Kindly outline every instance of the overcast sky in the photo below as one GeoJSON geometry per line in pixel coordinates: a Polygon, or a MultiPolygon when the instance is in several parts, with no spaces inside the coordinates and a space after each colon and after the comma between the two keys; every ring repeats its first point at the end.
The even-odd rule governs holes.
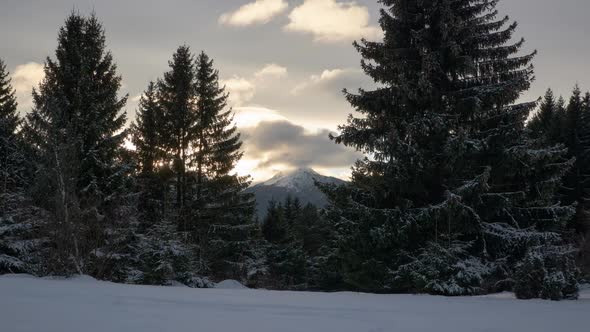
{"type": "MultiPolygon", "coordinates": [[[[42,65],[46,56],[53,56],[58,29],[73,8],[83,13],[96,12],[107,32],[108,47],[114,55],[124,82],[124,92],[131,96],[127,109],[128,117],[133,120],[138,98],[149,81],[161,77],[174,50],[181,44],[187,44],[196,52],[203,50],[215,59],[221,78],[232,95],[231,101],[244,136],[246,155],[239,167],[240,172],[253,174],[256,180],[262,180],[278,170],[299,166],[311,166],[324,173],[344,177],[359,154],[328,142],[327,134],[345,120],[351,110],[342,97],[341,90],[370,86],[370,82],[359,70],[360,57],[351,45],[352,41],[364,36],[375,40],[382,34],[376,25],[380,6],[376,0],[341,1],[337,0],[186,0],[151,1],[145,0],[0,0],[0,55],[12,73],[22,112],[30,110],[30,90],[42,77],[42,65]]],[[[502,14],[507,14],[520,23],[517,35],[527,38],[527,50],[537,49],[539,53],[535,62],[537,81],[525,97],[534,100],[550,86],[559,94],[568,95],[574,84],[579,83],[583,90],[590,89],[590,45],[588,41],[590,0],[501,0],[499,8],[502,14]]]]}

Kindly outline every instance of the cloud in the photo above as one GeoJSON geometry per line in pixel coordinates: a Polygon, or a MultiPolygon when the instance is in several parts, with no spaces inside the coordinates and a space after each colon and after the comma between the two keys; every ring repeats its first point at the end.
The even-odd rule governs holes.
{"type": "Polygon", "coordinates": [[[19,108],[27,109],[33,107],[32,92],[33,87],[38,86],[45,76],[43,65],[35,62],[31,62],[26,64],[18,65],[13,72],[12,77],[12,84],[16,92],[17,99],[19,104],[19,108]]]}
{"type": "Polygon", "coordinates": [[[245,158],[249,160],[258,160],[258,169],[272,169],[279,165],[283,167],[313,167],[326,169],[335,168],[349,168],[361,155],[354,150],[330,141],[328,137],[331,131],[323,129],[312,132],[308,132],[304,127],[285,120],[260,122],[256,127],[240,128],[244,140],[245,158]]]}
{"type": "Polygon", "coordinates": [[[304,3],[294,9],[289,15],[290,23],[285,26],[285,30],[289,31],[309,34],[313,35],[315,41],[329,43],[350,41],[364,37],[370,39],[378,39],[382,37],[382,31],[379,27],[370,25],[370,16],[367,7],[361,6],[354,2],[338,2],[335,0],[305,0],[304,3]]]}
{"type": "Polygon", "coordinates": [[[256,94],[257,87],[266,85],[272,82],[272,80],[286,77],[288,74],[287,68],[273,63],[265,65],[263,68],[255,72],[251,78],[246,78],[238,76],[223,80],[221,80],[221,84],[226,86],[226,91],[230,93],[229,104],[234,107],[238,107],[243,106],[252,100],[256,94]]]}
{"type": "Polygon", "coordinates": [[[278,111],[262,107],[238,107],[234,109],[235,115],[234,120],[237,126],[241,128],[255,127],[262,122],[279,121],[286,120],[286,118],[280,115],[278,111]]]}
{"type": "Polygon", "coordinates": [[[254,84],[250,81],[241,77],[236,76],[225,80],[221,80],[221,85],[225,85],[226,91],[230,93],[229,102],[230,105],[236,107],[241,106],[247,102],[249,102],[254,97],[256,88],[254,84]]]}
{"type": "Polygon", "coordinates": [[[330,92],[340,92],[344,88],[349,88],[355,85],[358,86],[359,83],[366,79],[363,75],[361,70],[350,68],[341,69],[325,70],[321,74],[310,76],[308,80],[301,83],[291,90],[291,94],[296,96],[305,91],[311,90],[315,91],[322,90],[330,92]]]}
{"type": "Polygon", "coordinates": [[[269,22],[274,17],[286,11],[289,5],[286,0],[257,0],[242,6],[234,12],[226,13],[222,14],[219,19],[220,24],[240,27],[258,24],[264,24],[269,22]]]}
{"type": "Polygon", "coordinates": [[[288,72],[287,68],[273,63],[274,64],[269,64],[254,74],[255,78],[260,79],[269,78],[267,77],[274,78],[282,78],[288,76],[288,72]]]}

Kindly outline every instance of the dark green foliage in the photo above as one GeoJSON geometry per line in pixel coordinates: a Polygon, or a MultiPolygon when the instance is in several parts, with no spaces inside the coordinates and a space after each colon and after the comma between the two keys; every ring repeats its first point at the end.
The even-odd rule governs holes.
{"type": "Polygon", "coordinates": [[[0,137],[7,137],[16,133],[20,122],[17,111],[17,102],[14,90],[12,86],[9,72],[7,71],[5,63],[0,58],[0,137]]]}
{"type": "Polygon", "coordinates": [[[298,209],[299,213],[292,227],[295,237],[301,240],[301,244],[305,252],[310,255],[314,256],[318,255],[327,238],[329,237],[330,231],[329,225],[327,224],[315,205],[308,203],[303,208],[298,209]]]}
{"type": "Polygon", "coordinates": [[[565,131],[561,132],[564,138],[564,143],[568,150],[568,154],[572,157],[576,159],[574,166],[568,173],[564,179],[565,195],[567,203],[579,202],[583,206],[585,202],[585,198],[588,198],[588,185],[589,181],[588,176],[590,175],[587,171],[590,167],[587,153],[590,149],[590,145],[588,145],[587,138],[590,134],[589,128],[587,123],[590,118],[590,114],[586,114],[580,88],[576,86],[567,106],[564,119],[565,125],[565,131]]]}
{"type": "Polygon", "coordinates": [[[169,62],[170,70],[164,74],[164,78],[158,82],[158,102],[164,114],[165,120],[160,127],[166,135],[161,136],[160,146],[167,154],[164,159],[174,173],[176,180],[176,200],[178,213],[184,213],[187,196],[186,192],[188,183],[187,169],[193,164],[188,153],[196,134],[194,129],[197,119],[195,88],[196,81],[195,74],[195,66],[193,57],[188,46],[180,46],[173,55],[173,59],[169,62]]]}
{"type": "Polygon", "coordinates": [[[158,165],[163,160],[165,149],[162,143],[165,136],[165,120],[163,111],[159,104],[156,86],[153,82],[150,82],[139,103],[139,107],[136,113],[136,119],[130,130],[133,143],[135,147],[141,173],[146,175],[154,173],[158,165]]]}
{"type": "MultiPolygon", "coordinates": [[[[0,136],[4,140],[9,137],[15,135],[21,121],[18,116],[17,109],[17,102],[14,89],[12,88],[10,74],[7,70],[4,63],[0,58],[0,136]]],[[[0,151],[5,152],[5,149],[0,151]]]]}
{"type": "Polygon", "coordinates": [[[573,250],[567,248],[551,247],[535,247],[530,249],[523,261],[518,264],[515,275],[515,282],[514,291],[519,299],[541,298],[554,300],[567,299],[574,299],[578,297],[577,271],[573,257],[573,250]]]}
{"type": "Polygon", "coordinates": [[[266,241],[270,243],[280,243],[284,242],[287,236],[287,225],[284,214],[284,210],[281,204],[271,200],[267,209],[267,212],[262,224],[262,233],[266,241]]]}
{"type": "Polygon", "coordinates": [[[0,274],[9,273],[26,273],[36,275],[42,275],[46,273],[44,261],[47,257],[47,250],[49,249],[48,240],[43,231],[46,229],[49,218],[46,211],[37,207],[26,197],[26,193],[22,191],[14,191],[9,193],[0,193],[0,274]]]}
{"type": "Polygon", "coordinates": [[[405,265],[400,266],[394,275],[391,283],[394,291],[407,292],[427,292],[433,294],[456,296],[454,295],[477,295],[486,293],[485,279],[491,277],[493,270],[478,258],[470,257],[467,247],[461,244],[457,246],[443,246],[436,244],[430,244],[416,259],[405,265]]]}
{"type": "Polygon", "coordinates": [[[30,150],[24,143],[19,131],[22,120],[18,117],[16,97],[4,62],[0,58],[0,274],[9,273],[19,273],[42,274],[42,264],[47,246],[47,240],[41,231],[46,225],[48,218],[47,213],[42,209],[35,206],[27,196],[26,188],[31,185],[31,169],[30,150]]]}
{"type": "Polygon", "coordinates": [[[139,235],[136,251],[136,260],[137,268],[129,272],[128,282],[156,285],[169,285],[179,282],[192,287],[204,288],[212,287],[212,283],[205,278],[198,277],[200,272],[196,263],[194,253],[194,248],[183,239],[182,234],[178,232],[175,223],[163,220],[153,225],[143,234],[139,235]]]}
{"type": "Polygon", "coordinates": [[[559,206],[555,197],[561,178],[571,165],[562,146],[548,147],[526,137],[524,123],[535,103],[513,104],[528,89],[533,78],[532,60],[535,54],[519,55],[523,40],[512,42],[517,25],[506,18],[497,18],[496,1],[429,1],[385,0],[380,22],[385,34],[383,42],[364,41],[354,44],[363,57],[362,68],[380,87],[372,91],[359,90],[356,94],[345,91],[346,98],[363,117],[350,117],[348,123],[340,127],[341,134],[333,138],[336,142],[357,148],[369,156],[354,165],[352,189],[326,189],[333,202],[329,215],[336,232],[336,251],[343,279],[349,288],[368,291],[425,292],[447,295],[463,295],[484,293],[495,290],[511,277],[515,267],[531,246],[560,244],[560,231],[574,211],[570,206],[559,206]]]}
{"type": "Polygon", "coordinates": [[[254,248],[259,236],[259,226],[252,221],[254,203],[251,195],[242,193],[250,183],[248,177],[240,177],[232,172],[242,155],[240,134],[233,123],[233,112],[226,107],[227,95],[219,85],[218,72],[214,69],[212,60],[204,53],[195,58],[186,45],[177,49],[170,64],[170,69],[156,85],[150,83],[141,101],[137,118],[133,128],[133,141],[137,147],[136,155],[139,160],[138,188],[140,193],[139,206],[141,234],[145,234],[165,220],[175,221],[177,225],[176,239],[189,249],[193,262],[193,270],[217,280],[229,278],[244,280],[250,263],[257,261],[254,248]],[[172,180],[174,190],[169,190],[172,180]],[[175,195],[175,205],[170,203],[175,195]]]}
{"type": "Polygon", "coordinates": [[[54,59],[48,58],[45,65],[45,77],[38,90],[33,93],[35,107],[27,117],[25,132],[29,141],[36,149],[39,159],[35,191],[37,200],[52,213],[53,222],[49,230],[54,249],[48,262],[53,272],[61,274],[80,273],[90,273],[103,278],[103,268],[112,257],[111,248],[107,248],[110,230],[119,228],[121,210],[120,197],[125,192],[126,176],[130,170],[122,161],[122,145],[124,137],[125,116],[121,111],[128,97],[118,97],[121,82],[111,55],[106,49],[104,30],[95,16],[86,17],[73,13],[68,18],[59,33],[58,44],[54,59]]]}
{"type": "Polygon", "coordinates": [[[196,235],[201,241],[202,255],[208,258],[211,271],[216,279],[243,279],[246,273],[244,262],[251,255],[250,248],[259,232],[258,225],[253,223],[254,203],[252,195],[243,193],[250,183],[249,177],[241,177],[234,173],[234,168],[243,155],[241,137],[233,121],[233,113],[226,103],[228,96],[223,87],[219,87],[219,75],[210,58],[203,52],[196,58],[196,81],[195,90],[197,103],[196,124],[194,130],[193,153],[191,157],[195,167],[193,184],[191,188],[191,229],[196,230],[196,235]]]}
{"type": "Polygon", "coordinates": [[[589,183],[590,163],[588,152],[590,148],[590,92],[583,96],[579,87],[575,86],[567,105],[561,97],[557,103],[552,102],[552,96],[547,95],[540,108],[527,127],[531,130],[531,136],[551,144],[561,144],[567,148],[567,156],[576,160],[572,168],[566,173],[558,196],[565,204],[576,204],[576,215],[568,224],[568,239],[580,249],[578,253],[578,262],[584,274],[590,273],[587,237],[590,231],[590,219],[588,211],[588,202],[590,191],[589,183]],[[544,130],[539,130],[539,122],[543,115],[552,113],[551,124],[544,130]]]}
{"type": "Polygon", "coordinates": [[[0,58],[0,193],[4,194],[11,190],[13,190],[21,184],[22,180],[23,155],[19,149],[23,147],[19,145],[19,139],[17,135],[17,131],[21,122],[17,112],[17,103],[14,89],[12,87],[9,74],[4,63],[0,58]]]}
{"type": "Polygon", "coordinates": [[[283,204],[271,201],[267,209],[267,213],[263,221],[262,228],[262,233],[265,239],[268,243],[266,255],[266,261],[271,282],[270,287],[278,289],[287,289],[295,287],[303,283],[302,277],[305,267],[305,259],[301,251],[299,244],[294,241],[294,237],[292,224],[287,218],[287,210],[289,210],[289,217],[292,218],[294,213],[299,213],[293,209],[291,196],[283,204]]]}
{"type": "Polygon", "coordinates": [[[531,132],[531,136],[535,138],[547,139],[552,144],[558,143],[558,137],[562,134],[561,130],[563,126],[563,114],[565,114],[563,107],[563,102],[562,98],[559,102],[555,99],[552,89],[548,89],[540,105],[538,110],[529,122],[527,126],[531,132]]]}
{"type": "Polygon", "coordinates": [[[332,290],[340,288],[337,269],[330,265],[334,262],[330,244],[332,232],[330,226],[315,205],[308,204],[302,208],[297,199],[288,196],[283,203],[270,202],[267,213],[262,225],[262,232],[267,243],[266,248],[267,280],[263,283],[263,287],[279,289],[293,289],[297,290],[312,289],[332,290]]]}

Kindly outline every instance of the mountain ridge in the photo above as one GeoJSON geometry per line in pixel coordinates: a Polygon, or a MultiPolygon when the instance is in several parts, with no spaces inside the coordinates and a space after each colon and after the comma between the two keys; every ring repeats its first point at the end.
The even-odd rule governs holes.
{"type": "Polygon", "coordinates": [[[319,207],[325,207],[328,202],[326,197],[315,184],[315,181],[321,183],[338,185],[346,183],[346,181],[333,177],[323,175],[310,168],[300,168],[287,172],[280,172],[276,174],[271,178],[265,181],[252,186],[245,191],[254,194],[256,199],[256,213],[260,220],[265,216],[268,205],[271,201],[283,202],[289,196],[299,199],[303,205],[311,203],[319,207]]]}

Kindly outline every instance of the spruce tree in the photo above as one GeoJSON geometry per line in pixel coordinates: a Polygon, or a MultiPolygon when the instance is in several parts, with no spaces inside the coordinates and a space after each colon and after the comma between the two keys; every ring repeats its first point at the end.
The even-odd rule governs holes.
{"type": "Polygon", "coordinates": [[[513,104],[529,86],[533,78],[532,60],[535,54],[518,55],[524,40],[509,44],[518,25],[509,23],[508,17],[497,19],[496,1],[445,0],[435,1],[384,0],[380,23],[385,33],[383,42],[364,41],[354,44],[363,57],[362,68],[380,87],[372,91],[359,90],[356,94],[345,91],[346,98],[363,117],[350,116],[348,123],[340,127],[341,134],[333,138],[336,142],[357,148],[368,156],[354,165],[352,186],[327,191],[333,203],[329,213],[337,230],[337,248],[344,281],[350,288],[373,291],[409,291],[453,295],[476,294],[496,290],[510,281],[517,263],[535,246],[561,244],[561,238],[557,232],[572,215],[572,207],[557,207],[554,197],[562,176],[571,164],[564,158],[565,150],[559,147],[547,148],[525,139],[524,122],[535,103],[513,104]]]}
{"type": "Polygon", "coordinates": [[[164,114],[158,102],[157,89],[154,82],[150,82],[146,90],[140,99],[135,122],[131,127],[132,141],[135,147],[139,162],[140,172],[144,174],[150,174],[154,172],[164,157],[162,143],[164,134],[162,130],[165,125],[165,121],[164,114]]]}
{"type": "Polygon", "coordinates": [[[576,203],[576,215],[569,225],[572,239],[577,242],[578,246],[581,250],[579,254],[579,261],[584,269],[583,273],[588,273],[588,269],[585,268],[587,259],[584,249],[585,245],[585,239],[590,229],[590,207],[588,204],[590,197],[590,160],[589,156],[590,150],[590,114],[588,106],[588,96],[584,97],[579,87],[576,85],[572,93],[565,111],[563,121],[564,125],[562,134],[563,142],[568,149],[568,155],[576,160],[574,164],[565,177],[561,193],[561,199],[568,204],[576,203]]]}
{"type": "Polygon", "coordinates": [[[590,107],[590,92],[583,97],[580,89],[576,84],[566,107],[563,97],[556,102],[550,103],[546,97],[538,113],[531,121],[528,126],[531,131],[531,136],[545,141],[549,143],[556,143],[564,145],[568,150],[567,156],[575,159],[573,166],[566,174],[558,198],[567,204],[576,204],[576,215],[570,222],[568,226],[568,238],[575,242],[580,250],[578,256],[578,263],[582,266],[582,270],[586,274],[590,271],[587,267],[587,235],[590,230],[590,215],[588,211],[589,180],[588,179],[590,166],[588,156],[590,149],[590,107]],[[542,113],[547,113],[549,107],[553,107],[553,115],[544,130],[539,130],[540,118],[542,113]]]}
{"type": "Polygon", "coordinates": [[[559,124],[562,120],[558,118],[557,109],[558,106],[552,90],[548,89],[541,103],[537,112],[530,121],[527,126],[531,131],[531,136],[535,138],[542,138],[548,140],[549,143],[553,144],[557,143],[557,138],[559,134],[559,124]]]}
{"type": "Polygon", "coordinates": [[[192,164],[189,153],[194,137],[197,118],[195,87],[196,82],[194,58],[188,46],[180,46],[173,55],[173,59],[169,62],[170,70],[164,74],[164,78],[158,82],[158,97],[160,106],[166,118],[166,125],[162,143],[169,155],[167,159],[176,177],[176,201],[180,227],[186,227],[183,214],[185,209],[187,196],[186,191],[188,184],[187,172],[192,164]]]}
{"type": "Polygon", "coordinates": [[[138,210],[141,228],[148,227],[169,218],[166,205],[170,175],[169,168],[166,167],[166,136],[167,120],[158,98],[158,90],[155,83],[150,82],[146,90],[140,100],[135,122],[131,128],[131,137],[135,148],[135,156],[138,168],[137,183],[139,194],[138,210]]]}
{"type": "Polygon", "coordinates": [[[265,217],[262,224],[262,232],[265,240],[269,242],[274,244],[278,243],[282,243],[285,239],[287,235],[287,227],[284,215],[284,210],[282,204],[275,201],[270,201],[267,209],[265,217]]]}
{"type": "Polygon", "coordinates": [[[14,89],[12,88],[10,76],[3,61],[0,58],[0,177],[0,193],[5,193],[15,185],[16,177],[18,173],[14,171],[18,167],[15,158],[18,158],[17,135],[17,130],[21,121],[17,112],[17,102],[14,89]]]}
{"type": "Polygon", "coordinates": [[[581,145],[584,146],[585,150],[583,157],[584,164],[581,173],[584,177],[584,181],[582,184],[584,187],[584,202],[582,204],[585,208],[582,216],[577,216],[574,228],[577,234],[576,239],[579,248],[578,263],[583,274],[586,278],[590,277],[590,214],[588,211],[588,202],[586,197],[590,194],[588,187],[589,183],[587,177],[590,173],[590,168],[588,152],[590,149],[590,92],[586,92],[583,99],[583,123],[581,126],[581,130],[582,134],[580,135],[581,145]]]}
{"type": "Polygon", "coordinates": [[[565,118],[565,130],[563,134],[565,138],[564,144],[568,149],[568,155],[576,159],[574,166],[568,173],[564,180],[565,194],[565,201],[569,204],[575,202],[579,203],[578,208],[583,209],[588,197],[589,174],[587,171],[590,167],[587,154],[590,150],[590,146],[585,145],[584,138],[590,135],[590,132],[585,133],[586,123],[590,118],[585,112],[580,88],[576,85],[573,92],[566,109],[565,118]]]}
{"type": "Polygon", "coordinates": [[[23,273],[38,274],[42,273],[41,264],[46,241],[40,232],[48,218],[45,211],[34,206],[27,195],[27,188],[31,182],[31,165],[27,147],[22,140],[19,129],[22,122],[17,111],[17,102],[14,89],[11,84],[10,76],[3,61],[0,58],[0,274],[7,273],[23,273]]]}
{"type": "Polygon", "coordinates": [[[130,273],[126,281],[135,283],[153,285],[173,285],[180,283],[191,287],[204,288],[209,288],[214,286],[208,279],[196,275],[194,263],[194,249],[192,244],[186,242],[174,221],[170,221],[164,218],[156,222],[139,234],[135,251],[134,273],[130,273]]]}
{"type": "Polygon", "coordinates": [[[193,153],[191,159],[195,166],[194,182],[192,188],[191,229],[196,230],[197,237],[209,260],[208,266],[217,278],[243,278],[245,272],[244,263],[249,253],[254,235],[258,233],[258,225],[253,223],[254,203],[253,196],[243,192],[250,184],[249,177],[238,176],[233,170],[243,155],[241,138],[233,121],[233,111],[227,108],[228,93],[219,84],[219,75],[210,58],[203,52],[196,58],[196,124],[193,130],[194,138],[192,143],[193,153]]]}
{"type": "Polygon", "coordinates": [[[284,211],[285,217],[289,227],[293,228],[293,227],[300,215],[301,211],[301,205],[300,201],[297,197],[293,197],[288,195],[284,203],[284,211]]]}
{"type": "Polygon", "coordinates": [[[100,277],[108,277],[111,264],[117,255],[114,251],[119,244],[111,242],[119,238],[111,233],[124,227],[128,217],[123,210],[126,178],[129,169],[122,160],[122,145],[126,134],[123,129],[126,119],[122,110],[128,97],[118,97],[122,79],[117,73],[111,52],[106,51],[106,38],[102,25],[94,15],[87,17],[72,12],[59,32],[55,59],[47,58],[45,65],[45,77],[38,89],[33,93],[34,109],[27,117],[25,132],[30,142],[37,150],[40,159],[36,189],[37,197],[53,215],[53,222],[50,231],[54,249],[50,260],[51,272],[60,274],[81,273],[90,273],[100,277]]]}

